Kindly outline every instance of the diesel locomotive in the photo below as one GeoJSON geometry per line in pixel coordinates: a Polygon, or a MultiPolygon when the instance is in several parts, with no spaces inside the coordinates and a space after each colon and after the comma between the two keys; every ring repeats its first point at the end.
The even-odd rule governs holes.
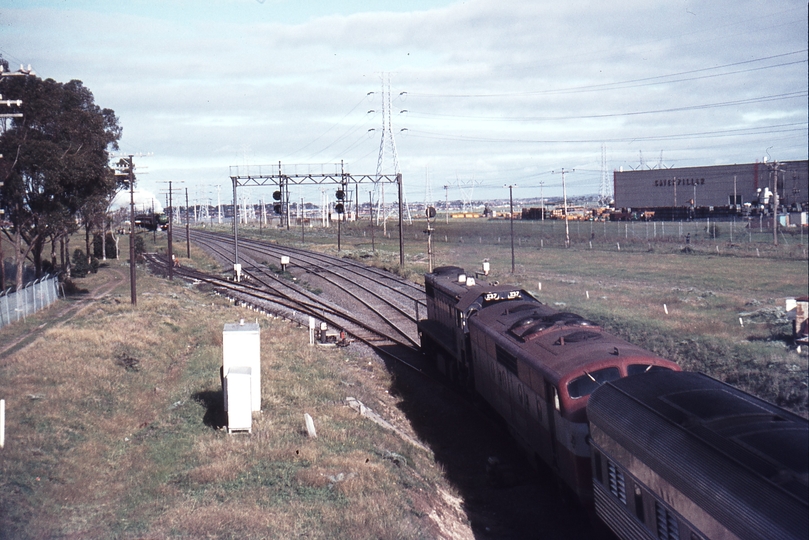
{"type": "MultiPolygon", "coordinates": [[[[642,395],[651,400],[652,396],[693,390],[692,405],[699,411],[700,403],[733,426],[744,424],[744,403],[755,402],[760,409],[785,419],[791,427],[790,436],[781,440],[789,450],[769,456],[779,463],[771,464],[795,482],[788,497],[799,498],[796,504],[788,507],[800,524],[809,516],[807,504],[807,475],[809,422],[701,374],[682,373],[678,365],[608,333],[597,324],[577,314],[555,310],[518,287],[479,282],[456,266],[445,266],[425,275],[427,318],[418,322],[422,351],[452,383],[480,396],[504,419],[512,435],[537,463],[547,465],[564,485],[587,507],[592,509],[620,538],[678,539],[723,538],[768,538],[773,536],[752,534],[749,521],[740,526],[714,526],[725,517],[704,518],[712,512],[703,499],[712,497],[710,484],[687,489],[694,476],[670,474],[666,459],[674,453],[683,467],[695,456],[706,461],[701,466],[708,470],[715,461],[751,460],[741,449],[738,455],[723,447],[717,456],[696,452],[693,447],[717,442],[698,439],[704,432],[693,427],[701,417],[682,416],[651,421],[651,416],[671,414],[671,410],[644,403],[642,395]],[[637,449],[642,447],[653,448],[645,454],[637,449]],[[694,495],[701,488],[704,498],[694,495]],[[706,390],[720,384],[721,390],[706,390]],[[605,405],[625,399],[620,405],[605,405]],[[663,440],[660,448],[651,443],[663,440]]],[[[751,483],[742,470],[736,470],[734,481],[751,483]]],[[[722,480],[722,474],[714,474],[711,481],[722,480]]],[[[757,423],[750,431],[767,427],[757,423]]],[[[794,533],[798,529],[791,525],[785,529],[794,533]]],[[[742,508],[734,505],[730,515],[742,508]]],[[[724,498],[713,506],[726,504],[724,498]]]]}

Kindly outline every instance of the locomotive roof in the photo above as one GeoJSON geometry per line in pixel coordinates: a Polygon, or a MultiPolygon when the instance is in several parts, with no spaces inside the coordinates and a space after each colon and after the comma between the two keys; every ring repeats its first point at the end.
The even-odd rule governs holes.
{"type": "Polygon", "coordinates": [[[468,285],[464,282],[459,282],[459,276],[468,276],[462,268],[455,266],[446,266],[434,269],[433,273],[424,275],[426,282],[430,283],[456,298],[457,302],[456,307],[462,311],[467,309],[488,293],[496,294],[499,299],[506,298],[509,293],[519,293],[519,298],[532,300],[539,304],[529,293],[512,285],[501,285],[496,283],[482,282],[475,280],[473,285],[468,285]]]}
{"type": "Polygon", "coordinates": [[[595,323],[573,313],[561,312],[537,302],[514,301],[489,306],[479,311],[474,318],[469,318],[469,324],[478,327],[484,332],[497,334],[504,337],[498,342],[513,354],[542,372],[546,380],[558,386],[560,381],[573,375],[580,375],[591,369],[598,369],[606,364],[619,365],[633,358],[664,360],[649,352],[604,331],[595,323]]]}
{"type": "Polygon", "coordinates": [[[605,383],[591,395],[587,409],[591,424],[662,475],[666,481],[701,505],[706,505],[732,523],[747,518],[744,508],[754,508],[766,517],[805,535],[809,522],[809,421],[701,373],[677,372],[656,372],[629,377],[605,383]],[[798,515],[797,522],[786,523],[788,516],[798,515]]]}

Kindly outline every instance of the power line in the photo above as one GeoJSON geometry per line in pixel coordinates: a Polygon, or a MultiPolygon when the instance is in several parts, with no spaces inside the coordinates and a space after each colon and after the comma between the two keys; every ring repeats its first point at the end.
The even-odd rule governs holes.
{"type": "Polygon", "coordinates": [[[496,143],[565,144],[575,144],[612,143],[650,141],[673,140],[692,138],[721,137],[770,134],[802,131],[807,129],[807,122],[801,122],[749,128],[745,128],[665,135],[588,139],[520,139],[506,138],[502,139],[489,137],[474,137],[459,135],[450,135],[432,132],[416,130],[409,130],[412,137],[442,140],[453,140],[471,142],[496,143]]]}
{"type": "Polygon", "coordinates": [[[607,118],[676,112],[734,106],[805,97],[809,96],[809,91],[804,90],[795,92],[730,101],[653,110],[585,115],[559,116],[531,116],[509,117],[475,116],[412,112],[410,114],[417,117],[430,117],[464,119],[484,121],[517,121],[521,122],[536,121],[551,121],[562,120],[607,118]]]}
{"type": "Polygon", "coordinates": [[[714,71],[747,64],[807,53],[809,48],[782,54],[726,64],[718,66],[673,73],[669,74],[615,82],[562,88],[547,90],[490,94],[437,94],[410,92],[410,96],[437,98],[479,98],[519,96],[549,94],[577,93],[605,89],[617,89],[695,80],[775,68],[807,62],[806,59],[766,66],[757,67],[724,73],[706,75],[702,76],[670,80],[659,80],[709,71],[714,71]]]}

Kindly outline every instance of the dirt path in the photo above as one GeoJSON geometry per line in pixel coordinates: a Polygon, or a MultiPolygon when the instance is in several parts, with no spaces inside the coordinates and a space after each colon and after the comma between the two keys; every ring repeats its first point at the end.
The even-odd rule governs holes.
{"type": "Polygon", "coordinates": [[[56,303],[56,307],[51,307],[49,311],[45,312],[45,321],[30,332],[14,339],[7,343],[0,345],[0,367],[13,363],[12,355],[33,343],[43,335],[45,330],[53,327],[57,327],[63,324],[84,312],[93,303],[107,295],[125,280],[126,276],[117,268],[107,267],[100,269],[99,273],[105,276],[106,280],[97,287],[91,294],[73,302],[67,302],[62,299],[56,303]]]}

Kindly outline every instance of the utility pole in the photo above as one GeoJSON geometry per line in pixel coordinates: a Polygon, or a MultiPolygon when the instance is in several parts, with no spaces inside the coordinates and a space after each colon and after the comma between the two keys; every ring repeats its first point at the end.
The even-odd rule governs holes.
{"type": "MultiPolygon", "coordinates": [[[[566,190],[565,174],[569,172],[575,172],[575,168],[567,172],[563,167],[560,171],[562,179],[563,195],[563,201],[564,205],[563,212],[563,216],[565,223],[565,247],[570,248],[569,222],[568,217],[566,190]]],[[[551,171],[554,173],[557,171],[551,171]]]]}
{"type": "Polygon", "coordinates": [[[539,181],[540,188],[541,210],[541,221],[545,222],[544,221],[545,207],[544,195],[543,193],[544,185],[544,181],[539,181]]]}
{"type": "Polygon", "coordinates": [[[174,255],[173,250],[173,229],[174,219],[173,196],[173,186],[172,188],[173,181],[169,180],[169,181],[159,183],[168,183],[168,198],[167,202],[168,206],[167,216],[168,220],[167,239],[167,263],[169,280],[173,280],[174,255]]]}
{"type": "Polygon", "coordinates": [[[218,209],[218,224],[222,224],[222,215],[221,194],[221,185],[217,185],[217,189],[218,209]]]}
{"type": "Polygon", "coordinates": [[[373,211],[373,202],[372,197],[373,191],[369,189],[369,203],[370,219],[370,223],[372,246],[372,253],[375,253],[375,236],[373,218],[374,218],[373,211]]]}
{"type": "Polygon", "coordinates": [[[170,280],[173,280],[174,254],[173,256],[173,212],[172,181],[169,181],[169,209],[167,239],[167,249],[168,265],[169,269],[168,272],[170,280]]]}
{"type": "Polygon", "coordinates": [[[773,242],[775,246],[778,246],[778,207],[779,203],[778,188],[778,177],[780,170],[780,164],[776,160],[771,167],[773,175],[773,242]]]}
{"type": "Polygon", "coordinates": [[[190,259],[190,217],[189,206],[188,193],[188,189],[186,186],[185,191],[186,213],[186,229],[187,251],[187,258],[190,259]]]}
{"type": "Polygon", "coordinates": [[[517,185],[506,185],[509,189],[510,211],[510,221],[511,243],[511,273],[514,274],[515,272],[515,262],[514,239],[513,216],[513,189],[517,185]]]}
{"type": "Polygon", "coordinates": [[[448,185],[444,185],[443,187],[445,191],[445,214],[446,224],[448,224],[449,213],[448,198],[448,185]]]}
{"type": "Polygon", "coordinates": [[[234,176],[232,179],[233,197],[233,224],[234,246],[234,273],[239,264],[238,241],[238,221],[237,210],[238,206],[237,191],[237,180],[234,176]]]}
{"type": "Polygon", "coordinates": [[[433,206],[429,206],[426,208],[427,228],[424,232],[427,234],[428,244],[428,272],[431,273],[433,272],[433,258],[432,243],[431,238],[434,231],[431,225],[431,219],[434,220],[436,216],[436,211],[433,206]]]}
{"type": "Polygon", "coordinates": [[[134,197],[134,172],[133,155],[129,155],[127,160],[128,176],[130,187],[130,272],[131,294],[131,303],[133,306],[137,304],[136,281],[135,245],[135,220],[134,197]]]}

